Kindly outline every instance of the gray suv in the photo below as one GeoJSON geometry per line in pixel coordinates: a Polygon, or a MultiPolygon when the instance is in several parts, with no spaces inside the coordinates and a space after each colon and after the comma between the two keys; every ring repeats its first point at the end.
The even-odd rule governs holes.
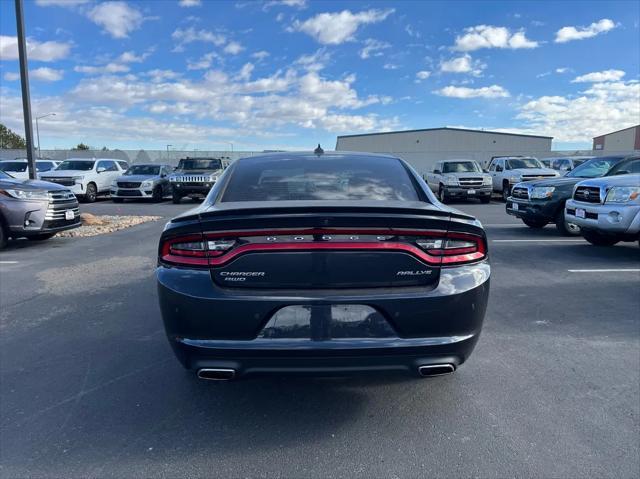
{"type": "Polygon", "coordinates": [[[0,249],[5,246],[9,237],[14,238],[25,237],[32,240],[44,240],[54,236],[57,232],[79,227],[80,221],[78,202],[74,194],[68,189],[58,184],[36,180],[26,180],[16,179],[0,170],[0,249]]]}
{"type": "Polygon", "coordinates": [[[110,196],[114,202],[122,202],[126,199],[151,199],[156,202],[160,202],[166,197],[172,195],[172,188],[168,178],[172,170],[171,166],[167,165],[149,164],[137,164],[129,167],[124,174],[113,181],[110,190],[110,196]]]}

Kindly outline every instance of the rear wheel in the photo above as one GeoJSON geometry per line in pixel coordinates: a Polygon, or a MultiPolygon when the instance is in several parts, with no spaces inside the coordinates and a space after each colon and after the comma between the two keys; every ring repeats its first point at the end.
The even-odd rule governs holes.
{"type": "Polygon", "coordinates": [[[532,228],[537,229],[545,227],[548,223],[547,221],[542,220],[522,219],[523,223],[529,227],[532,228]]]}
{"type": "Polygon", "coordinates": [[[582,235],[587,241],[593,245],[598,246],[613,246],[620,241],[614,237],[603,235],[597,232],[588,230],[583,230],[582,235]]]}
{"type": "Polygon", "coordinates": [[[4,248],[6,246],[8,238],[8,232],[5,227],[3,223],[2,218],[0,218],[0,250],[4,248]]]}
{"type": "Polygon", "coordinates": [[[163,194],[162,187],[160,186],[156,186],[153,190],[152,196],[152,200],[155,202],[161,202],[163,199],[163,194]]]}
{"type": "Polygon", "coordinates": [[[505,203],[510,195],[510,186],[508,182],[504,182],[503,185],[502,194],[502,198],[505,203]]]}
{"type": "Polygon", "coordinates": [[[31,241],[42,241],[47,240],[53,237],[57,233],[41,233],[43,234],[31,235],[26,238],[31,241]]]}
{"type": "Polygon", "coordinates": [[[438,198],[441,203],[447,203],[448,199],[446,192],[443,186],[444,185],[440,185],[438,192],[438,198]]]}
{"type": "Polygon", "coordinates": [[[558,232],[564,236],[579,236],[581,231],[579,226],[574,223],[568,222],[565,213],[565,209],[563,205],[557,214],[554,221],[558,232]]]}
{"type": "Polygon", "coordinates": [[[93,183],[89,183],[86,188],[86,191],[84,197],[84,201],[88,203],[92,203],[96,201],[97,195],[97,188],[95,184],[93,183]]]}
{"type": "Polygon", "coordinates": [[[174,204],[178,204],[181,202],[182,196],[174,191],[172,195],[172,201],[174,204]]]}

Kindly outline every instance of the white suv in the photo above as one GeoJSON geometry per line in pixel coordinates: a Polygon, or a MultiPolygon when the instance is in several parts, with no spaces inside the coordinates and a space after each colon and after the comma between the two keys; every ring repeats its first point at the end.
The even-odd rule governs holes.
{"type": "Polygon", "coordinates": [[[86,202],[94,202],[99,194],[109,194],[111,183],[125,171],[116,159],[69,159],[64,161],[53,171],[41,176],[42,180],[56,183],[67,187],[80,199],[86,202]]]}
{"type": "MultiPolygon", "coordinates": [[[[0,161],[0,169],[17,179],[27,180],[29,179],[28,160],[23,158],[18,158],[14,160],[4,160],[0,161]]],[[[54,169],[61,163],[53,160],[35,159],[36,175],[38,178],[44,173],[46,173],[54,169]]]]}

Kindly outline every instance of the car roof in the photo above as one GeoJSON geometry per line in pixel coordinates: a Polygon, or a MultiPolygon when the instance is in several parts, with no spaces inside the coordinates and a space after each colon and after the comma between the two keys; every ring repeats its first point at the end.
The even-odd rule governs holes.
{"type": "Polygon", "coordinates": [[[477,161],[472,159],[448,159],[444,160],[438,160],[444,163],[455,162],[472,162],[477,163],[477,161]]]}
{"type": "Polygon", "coordinates": [[[294,151],[292,152],[278,152],[268,153],[242,158],[235,161],[240,162],[245,162],[253,160],[293,159],[297,158],[302,159],[337,159],[354,160],[370,158],[385,158],[391,160],[401,160],[393,155],[364,152],[338,151],[334,151],[317,154],[311,151],[294,151]]]}

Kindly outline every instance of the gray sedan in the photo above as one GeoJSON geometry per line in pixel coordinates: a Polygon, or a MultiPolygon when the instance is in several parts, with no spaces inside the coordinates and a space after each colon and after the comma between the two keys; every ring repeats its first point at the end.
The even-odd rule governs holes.
{"type": "Polygon", "coordinates": [[[131,166],[126,172],[112,183],[110,190],[110,196],[114,202],[121,202],[125,199],[152,199],[153,201],[160,202],[167,196],[172,195],[172,189],[168,177],[173,168],[169,165],[147,164],[137,164],[131,166]]]}
{"type": "Polygon", "coordinates": [[[70,190],[58,184],[36,180],[26,180],[16,179],[0,170],[0,249],[5,246],[8,238],[24,237],[34,240],[42,240],[50,238],[58,232],[80,226],[80,218],[77,199],[70,190]]]}

